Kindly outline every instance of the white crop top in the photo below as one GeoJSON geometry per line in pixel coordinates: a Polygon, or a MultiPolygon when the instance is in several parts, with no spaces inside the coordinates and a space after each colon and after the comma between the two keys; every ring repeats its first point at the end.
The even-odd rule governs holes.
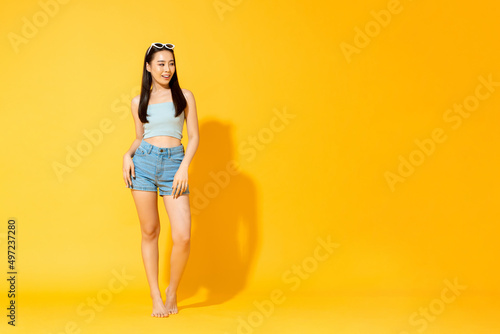
{"type": "Polygon", "coordinates": [[[177,117],[175,117],[175,108],[173,102],[164,102],[162,103],[152,104],[148,105],[147,112],[148,123],[143,123],[144,133],[142,138],[147,138],[155,136],[164,135],[172,136],[182,140],[182,133],[184,121],[184,111],[177,117]]]}

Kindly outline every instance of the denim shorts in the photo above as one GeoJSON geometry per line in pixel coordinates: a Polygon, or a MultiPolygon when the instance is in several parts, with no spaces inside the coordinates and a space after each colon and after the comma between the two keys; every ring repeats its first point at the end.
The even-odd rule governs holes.
{"type": "MultiPolygon", "coordinates": [[[[164,148],[153,145],[147,142],[143,139],[133,155],[132,159],[134,164],[135,174],[135,178],[131,177],[132,186],[128,185],[126,186],[131,189],[157,192],[158,188],[160,196],[171,195],[174,176],[184,158],[184,147],[182,144],[178,146],[169,148],[164,148]]],[[[178,195],[189,194],[189,184],[187,189],[178,195]]]]}

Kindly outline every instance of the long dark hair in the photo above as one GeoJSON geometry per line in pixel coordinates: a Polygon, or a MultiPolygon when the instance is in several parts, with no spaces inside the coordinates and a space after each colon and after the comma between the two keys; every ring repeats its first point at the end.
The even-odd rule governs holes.
{"type": "Polygon", "coordinates": [[[147,69],[146,63],[151,64],[155,54],[160,51],[165,50],[172,52],[174,63],[176,67],[175,72],[170,81],[169,84],[171,91],[175,112],[175,117],[177,117],[183,112],[187,105],[187,102],[179,85],[177,73],[177,66],[173,49],[169,49],[163,46],[162,48],[151,47],[150,52],[145,55],[143,69],[142,81],[140,99],[138,111],[138,116],[142,123],[148,123],[147,116],[147,110],[149,102],[152,85],[152,75],[147,69]]]}

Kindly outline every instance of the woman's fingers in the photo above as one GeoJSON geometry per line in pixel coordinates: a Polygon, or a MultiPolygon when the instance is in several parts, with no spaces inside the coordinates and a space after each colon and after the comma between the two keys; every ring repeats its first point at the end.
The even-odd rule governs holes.
{"type": "Polygon", "coordinates": [[[126,186],[128,187],[130,185],[131,181],[129,177],[129,173],[127,171],[125,176],[126,186]]]}
{"type": "Polygon", "coordinates": [[[182,193],[185,191],[186,187],[186,183],[181,181],[174,181],[172,193],[175,199],[176,198],[182,193]]]}
{"type": "Polygon", "coordinates": [[[135,169],[133,163],[129,168],[124,171],[124,178],[126,186],[131,186],[132,184],[131,175],[132,173],[132,177],[135,178],[135,169]]]}
{"type": "Polygon", "coordinates": [[[127,174],[125,170],[123,170],[123,177],[126,187],[128,185],[127,180],[127,174]]]}
{"type": "Polygon", "coordinates": [[[175,180],[174,179],[172,187],[172,191],[171,195],[172,195],[174,199],[175,197],[175,193],[177,185],[177,181],[175,180]]]}
{"type": "Polygon", "coordinates": [[[131,173],[133,178],[135,178],[135,167],[133,162],[132,157],[128,156],[129,155],[124,155],[123,162],[123,175],[126,187],[127,186],[128,187],[132,186],[131,173]]]}
{"type": "Polygon", "coordinates": [[[181,186],[180,182],[177,182],[175,190],[175,193],[174,198],[177,198],[178,197],[180,192],[181,186]]]}

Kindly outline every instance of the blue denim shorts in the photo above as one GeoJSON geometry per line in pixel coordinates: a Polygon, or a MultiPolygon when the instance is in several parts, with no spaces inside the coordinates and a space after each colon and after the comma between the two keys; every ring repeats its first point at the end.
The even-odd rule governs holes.
{"type": "MultiPolygon", "coordinates": [[[[132,160],[134,164],[135,174],[135,178],[131,177],[132,186],[126,186],[131,189],[157,192],[158,188],[160,196],[171,195],[174,176],[183,160],[185,151],[182,144],[178,146],[169,148],[164,148],[153,145],[143,140],[133,155],[132,160]]],[[[179,195],[189,194],[189,185],[186,190],[179,195]]]]}

